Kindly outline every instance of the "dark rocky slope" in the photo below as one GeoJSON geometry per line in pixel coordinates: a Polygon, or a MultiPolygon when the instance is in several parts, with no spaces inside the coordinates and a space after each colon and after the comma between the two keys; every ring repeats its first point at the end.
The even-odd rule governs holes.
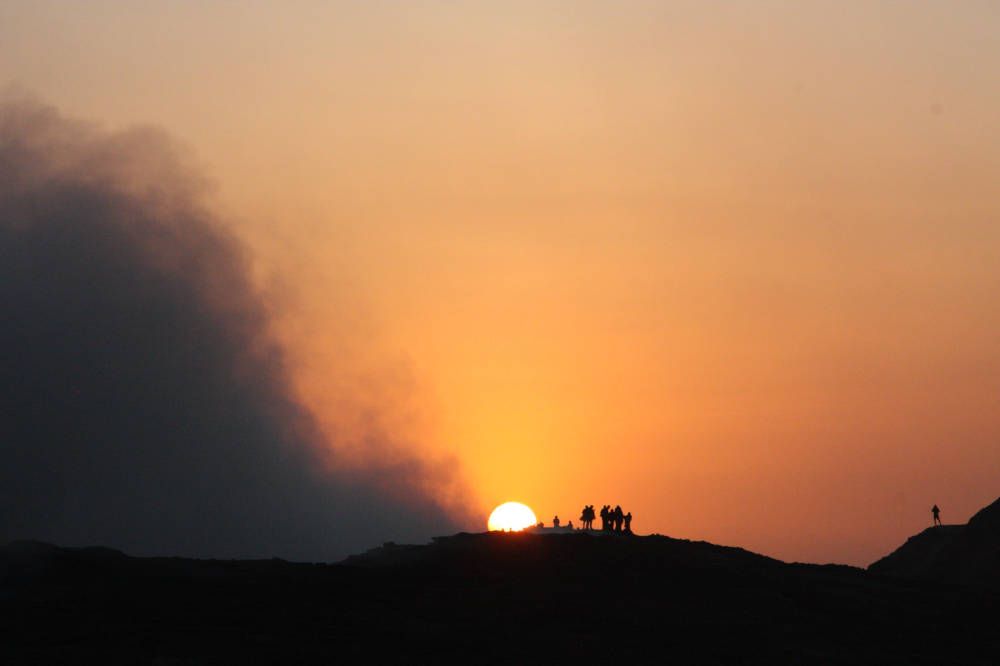
{"type": "Polygon", "coordinates": [[[985,585],[1000,589],[1000,498],[974,515],[966,525],[950,525],[929,528],[907,540],[900,548],[869,566],[870,571],[886,575],[923,578],[975,585],[985,585]]]}
{"type": "Polygon", "coordinates": [[[477,534],[443,538],[425,546],[385,546],[337,565],[260,561],[221,561],[130,557],[107,550],[68,550],[37,544],[14,544],[0,550],[0,663],[212,664],[221,663],[579,663],[606,662],[729,664],[999,663],[998,595],[979,588],[881,576],[851,567],[788,564],[739,549],[661,537],[593,537],[585,535],[477,534]]]}

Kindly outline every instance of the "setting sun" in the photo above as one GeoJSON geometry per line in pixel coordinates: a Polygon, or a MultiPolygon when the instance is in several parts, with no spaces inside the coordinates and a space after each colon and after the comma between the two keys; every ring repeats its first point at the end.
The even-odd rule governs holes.
{"type": "Polygon", "coordinates": [[[537,524],[537,519],[533,511],[527,505],[517,502],[507,502],[498,506],[493,510],[488,519],[488,531],[519,531],[537,524]]]}

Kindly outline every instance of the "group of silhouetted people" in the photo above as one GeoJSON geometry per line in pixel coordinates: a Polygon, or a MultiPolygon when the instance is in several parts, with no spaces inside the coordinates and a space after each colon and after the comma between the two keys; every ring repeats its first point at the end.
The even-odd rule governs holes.
{"type": "MultiPolygon", "coordinates": [[[[599,514],[601,521],[601,531],[628,534],[632,533],[631,525],[632,519],[632,512],[624,513],[619,504],[612,509],[609,505],[604,505],[598,514],[595,510],[593,505],[587,505],[583,508],[580,518],[583,530],[594,530],[593,523],[599,514]]],[[[934,526],[941,526],[939,507],[935,504],[932,508],[933,522],[934,526]]],[[[554,527],[559,528],[561,524],[559,517],[555,516],[553,520],[554,527]]],[[[573,524],[571,520],[567,527],[573,530],[573,524]]]]}
{"type": "Polygon", "coordinates": [[[586,505],[582,511],[580,519],[582,523],[583,529],[594,530],[593,523],[599,514],[601,521],[601,531],[631,534],[632,532],[631,528],[632,516],[631,512],[624,513],[621,507],[617,505],[613,509],[608,505],[603,506],[599,513],[595,513],[594,505],[586,505]]]}

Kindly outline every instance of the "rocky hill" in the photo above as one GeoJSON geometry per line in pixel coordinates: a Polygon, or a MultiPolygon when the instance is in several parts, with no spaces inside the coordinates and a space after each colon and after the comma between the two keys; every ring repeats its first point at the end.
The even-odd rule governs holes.
{"type": "Polygon", "coordinates": [[[459,534],[419,546],[386,545],[337,564],[129,557],[106,549],[69,550],[43,544],[19,543],[0,548],[0,663],[208,664],[251,663],[606,663],[610,661],[715,664],[887,664],[994,664],[1000,662],[1000,596],[980,588],[886,577],[851,567],[789,564],[740,549],[664,537],[594,537],[582,535],[493,534],[459,534]]]}
{"type": "Polygon", "coordinates": [[[868,566],[870,571],[886,575],[922,578],[975,585],[985,585],[1000,589],[1000,498],[974,515],[966,525],[950,525],[929,528],[907,540],[899,549],[868,566]]]}

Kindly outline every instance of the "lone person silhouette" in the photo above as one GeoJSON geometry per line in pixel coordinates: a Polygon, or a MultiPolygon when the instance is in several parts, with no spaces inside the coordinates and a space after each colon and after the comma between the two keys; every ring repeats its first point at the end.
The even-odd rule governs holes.
{"type": "Polygon", "coordinates": [[[931,509],[933,516],[933,524],[936,526],[941,526],[942,524],[940,518],[940,511],[939,507],[935,504],[931,509]]]}
{"type": "Polygon", "coordinates": [[[630,511],[624,515],[624,532],[627,534],[632,534],[631,524],[632,520],[632,514],[630,511]]]}
{"type": "Polygon", "coordinates": [[[553,519],[553,525],[555,528],[559,528],[561,522],[557,514],[553,519]]]}

